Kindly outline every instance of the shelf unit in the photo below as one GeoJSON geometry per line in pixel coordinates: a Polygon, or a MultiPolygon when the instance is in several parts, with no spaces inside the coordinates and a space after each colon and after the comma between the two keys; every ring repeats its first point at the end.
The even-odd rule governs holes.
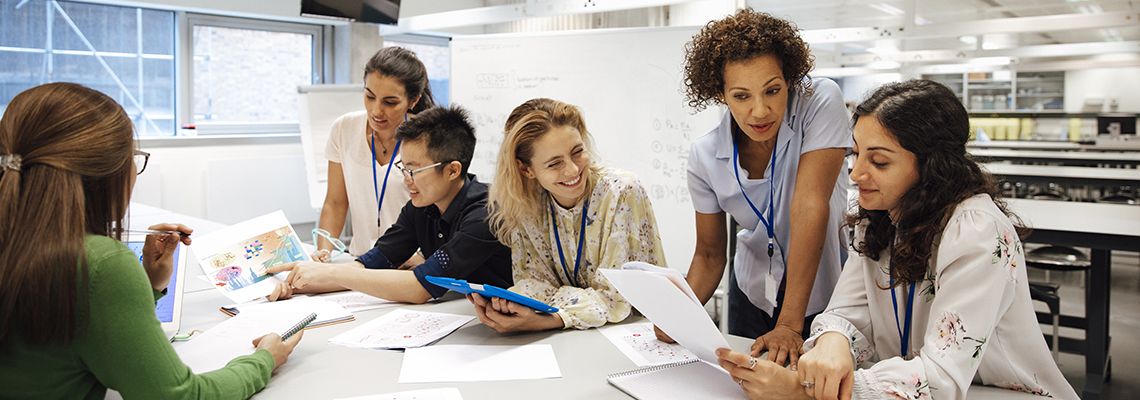
{"type": "Polygon", "coordinates": [[[1064,97],[1064,71],[1037,72],[994,71],[996,72],[973,72],[949,74],[937,74],[923,75],[923,78],[933,80],[949,87],[970,112],[1047,112],[1051,110],[1059,111],[1063,109],[1064,97]]]}

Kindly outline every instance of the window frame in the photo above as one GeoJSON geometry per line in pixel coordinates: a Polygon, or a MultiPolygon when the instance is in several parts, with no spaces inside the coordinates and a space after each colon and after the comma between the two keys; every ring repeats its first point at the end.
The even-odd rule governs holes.
{"type": "MultiPolygon", "coordinates": [[[[312,35],[312,84],[320,84],[326,81],[326,65],[333,47],[328,45],[328,39],[325,34],[328,28],[324,25],[295,22],[288,22],[195,13],[180,11],[176,17],[176,59],[175,72],[178,82],[176,89],[176,115],[179,126],[184,126],[193,122],[193,31],[196,26],[203,26],[291,33],[312,35]]],[[[299,123],[273,122],[262,123],[210,123],[215,127],[207,132],[179,130],[176,136],[242,135],[257,136],[268,134],[299,134],[300,128],[299,123]]]]}

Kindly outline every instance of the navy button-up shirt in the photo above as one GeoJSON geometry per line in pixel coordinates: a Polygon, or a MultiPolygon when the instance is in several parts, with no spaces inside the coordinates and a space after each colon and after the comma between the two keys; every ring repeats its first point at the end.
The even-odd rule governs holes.
{"type": "Polygon", "coordinates": [[[437,206],[416,207],[409,201],[402,209],[397,220],[377,241],[371,250],[356,259],[368,269],[387,269],[397,267],[392,261],[401,262],[409,258],[418,249],[428,256],[424,263],[413,269],[416,278],[434,299],[442,296],[448,290],[425,281],[425,276],[439,276],[467,280],[472,283],[489,284],[506,288],[512,286],[511,258],[510,249],[499,242],[492,234],[487,224],[487,207],[488,189],[487,185],[477,181],[475,175],[469,174],[464,184],[442,216],[437,206]]]}

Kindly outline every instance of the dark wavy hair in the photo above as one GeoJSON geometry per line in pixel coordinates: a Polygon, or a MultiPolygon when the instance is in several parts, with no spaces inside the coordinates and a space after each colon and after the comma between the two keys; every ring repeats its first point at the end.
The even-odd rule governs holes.
{"type": "Polygon", "coordinates": [[[390,46],[377,51],[368,61],[365,66],[364,77],[373,72],[377,72],[382,75],[392,77],[400,81],[404,86],[408,101],[414,101],[418,95],[420,100],[409,110],[413,114],[417,114],[435,106],[435,100],[430,89],[426,67],[411,50],[395,46],[390,46]]]}
{"type": "MultiPolygon", "coordinates": [[[[895,284],[899,285],[922,281],[926,273],[933,249],[952,213],[959,203],[977,194],[988,194],[1001,211],[1020,227],[1020,220],[1007,209],[994,179],[966,154],[970,120],[965,108],[950,89],[936,82],[928,80],[910,80],[884,85],[876,90],[855,109],[853,120],[869,117],[874,118],[897,139],[901,146],[916,155],[919,179],[899,200],[899,216],[893,225],[886,210],[869,210],[859,207],[857,212],[847,217],[848,227],[867,224],[863,241],[851,244],[858,253],[877,261],[885,249],[892,248],[895,284]]],[[[1018,228],[1021,235],[1028,232],[1018,228]]]]}
{"type": "Polygon", "coordinates": [[[706,24],[685,46],[684,84],[688,106],[700,111],[715,103],[723,103],[724,83],[724,69],[727,63],[747,60],[771,53],[779,60],[784,80],[793,88],[798,89],[803,95],[810,95],[812,91],[810,80],[804,79],[814,67],[814,59],[806,42],[800,37],[797,27],[791,22],[751,9],[743,9],[730,16],[706,24]]]}

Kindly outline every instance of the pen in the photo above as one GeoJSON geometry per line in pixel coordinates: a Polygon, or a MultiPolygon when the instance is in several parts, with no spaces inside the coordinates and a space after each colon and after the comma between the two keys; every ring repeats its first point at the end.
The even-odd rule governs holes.
{"type": "Polygon", "coordinates": [[[125,233],[135,234],[158,235],[177,234],[183,237],[189,236],[189,234],[180,231],[168,230],[124,230],[125,233]]]}

